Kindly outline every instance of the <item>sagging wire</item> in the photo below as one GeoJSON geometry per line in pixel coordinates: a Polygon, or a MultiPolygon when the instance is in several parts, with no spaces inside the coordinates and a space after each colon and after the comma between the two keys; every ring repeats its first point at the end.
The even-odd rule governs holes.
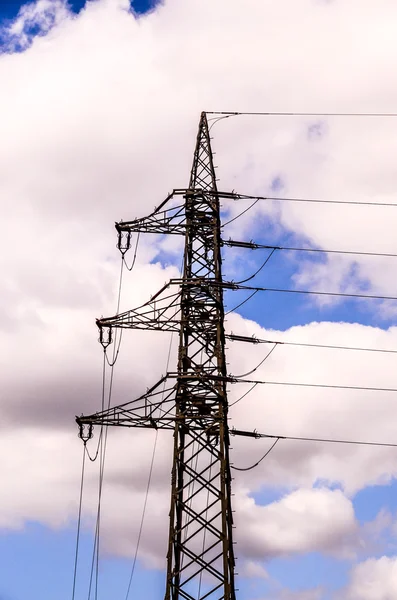
{"type": "Polygon", "coordinates": [[[129,581],[125,598],[125,600],[128,600],[136,565],[140,543],[141,538],[142,534],[144,521],[149,493],[151,482],[156,451],[158,436],[158,430],[156,430],[154,443],[149,472],[143,509],[139,530],[135,552],[132,566],[129,581]]]}
{"type": "Polygon", "coordinates": [[[235,115],[228,114],[228,115],[221,116],[219,117],[215,117],[207,119],[209,121],[207,122],[213,121],[210,126],[209,129],[209,134],[216,123],[222,120],[227,119],[235,115]]]}
{"type": "MultiPolygon", "coordinates": [[[[101,425],[99,438],[96,452],[93,459],[89,456],[90,460],[95,461],[100,453],[99,479],[98,490],[98,496],[96,520],[94,539],[91,564],[89,584],[88,595],[88,600],[90,600],[92,590],[95,566],[96,564],[96,575],[95,580],[96,584],[95,589],[95,597],[97,597],[98,583],[98,569],[99,545],[100,523],[101,501],[102,493],[104,458],[103,445],[103,425],[101,425]]],[[[106,377],[105,353],[104,351],[103,365],[102,386],[101,409],[102,413],[104,411],[105,403],[106,377]]]]}
{"type": "Polygon", "coordinates": [[[225,314],[225,316],[235,311],[246,303],[252,298],[255,296],[258,291],[259,290],[255,290],[254,292],[249,295],[246,299],[241,302],[232,309],[228,310],[225,314]]]}
{"type": "Polygon", "coordinates": [[[231,375],[231,377],[238,379],[244,377],[245,377],[257,371],[272,353],[278,345],[278,343],[274,343],[274,345],[271,349],[259,363],[256,367],[249,371],[243,374],[237,375],[231,375]]]}
{"type": "MultiPolygon", "coordinates": [[[[95,586],[95,600],[97,600],[98,596],[99,561],[100,539],[101,504],[102,497],[105,463],[108,435],[108,427],[105,428],[105,434],[103,437],[103,425],[101,425],[101,430],[99,447],[100,457],[100,473],[99,480],[98,503],[96,534],[96,563],[95,586]]],[[[114,378],[114,369],[116,350],[116,345],[114,345],[112,362],[109,386],[109,390],[107,404],[107,410],[109,410],[111,402],[112,393],[114,378]]],[[[90,577],[90,587],[88,600],[90,599],[92,576],[90,577]]],[[[119,311],[120,295],[119,295],[117,311],[119,311]]]]}
{"type": "MultiPolygon", "coordinates": [[[[98,594],[99,565],[100,543],[100,529],[101,507],[105,462],[108,434],[108,427],[105,431],[105,435],[103,435],[104,426],[101,425],[97,449],[93,459],[89,454],[87,448],[87,453],[91,461],[94,462],[100,454],[99,480],[97,514],[93,552],[91,566],[88,600],[90,600],[92,591],[94,571],[95,569],[95,600],[97,600],[98,594]]],[[[104,345],[104,356],[102,386],[102,394],[101,411],[103,412],[105,408],[106,370],[105,359],[111,369],[107,405],[107,411],[110,408],[114,377],[114,367],[119,355],[123,331],[121,330],[119,334],[119,339],[116,347],[117,330],[116,333],[112,359],[110,362],[107,355],[107,345],[104,345]]],[[[119,313],[120,308],[123,278],[124,254],[122,251],[122,259],[120,269],[116,314],[119,313]]],[[[135,248],[133,263],[131,267],[126,269],[132,270],[135,263],[139,237],[138,237],[135,248]]]]}
{"type": "MultiPolygon", "coordinates": [[[[90,580],[88,596],[88,600],[90,600],[93,582],[94,568],[95,565],[95,593],[94,598],[97,600],[98,596],[99,568],[100,540],[101,506],[106,452],[108,433],[108,428],[105,429],[105,435],[103,435],[104,426],[102,424],[101,427],[98,446],[94,460],[100,455],[99,481],[97,513],[93,553],[91,567],[90,580]]],[[[114,345],[113,358],[113,364],[111,368],[111,372],[107,405],[107,409],[109,411],[111,400],[114,376],[114,366],[115,362],[114,358],[116,349],[114,345]]],[[[104,411],[105,397],[105,364],[104,367],[103,385],[102,402],[102,412],[104,411]]]]}
{"type": "Polygon", "coordinates": [[[222,227],[224,227],[240,218],[242,216],[246,213],[252,208],[259,202],[259,198],[257,198],[250,206],[234,217],[225,223],[222,224],[222,227]]]}
{"type": "MultiPolygon", "coordinates": [[[[123,331],[122,327],[119,334],[119,338],[116,353],[113,354],[114,359],[113,357],[112,361],[109,361],[107,354],[106,348],[104,348],[104,353],[106,360],[106,361],[109,366],[109,367],[113,368],[115,364],[117,361],[119,354],[122,340],[123,336],[123,331]]],[[[116,345],[116,340],[115,343],[116,345]]]]}
{"type": "Polygon", "coordinates": [[[86,452],[85,451],[86,443],[84,443],[83,452],[81,474],[80,489],[79,500],[78,517],[76,539],[76,544],[74,564],[73,584],[72,593],[72,600],[74,600],[75,596],[77,577],[77,572],[79,549],[80,540],[81,524],[82,506],[83,494],[84,482],[85,466],[85,462],[86,452]]]}
{"type": "MultiPolygon", "coordinates": [[[[119,355],[123,334],[123,329],[120,330],[118,343],[116,351],[117,328],[116,330],[115,339],[113,350],[113,356],[110,362],[107,353],[107,345],[103,345],[104,352],[108,365],[113,369],[119,355]]],[[[121,297],[123,278],[123,269],[125,262],[124,258],[124,254],[122,252],[122,259],[120,269],[119,283],[118,290],[118,296],[116,314],[118,314],[120,309],[121,297]]],[[[134,262],[130,270],[133,268],[135,262],[136,252],[135,248],[134,262]]],[[[128,270],[128,266],[126,265],[126,266],[128,270]]],[[[136,246],[137,249],[137,243],[136,246]]]]}
{"type": "Polygon", "coordinates": [[[247,471],[251,470],[260,464],[270,453],[273,450],[280,438],[276,438],[276,439],[272,445],[267,451],[257,462],[250,466],[245,468],[237,467],[236,467],[232,465],[231,468],[238,471],[247,471]]]}
{"type": "MultiPolygon", "coordinates": [[[[235,282],[235,285],[239,285],[248,281],[252,280],[267,264],[270,260],[277,248],[272,248],[272,250],[263,263],[256,272],[249,277],[245,279],[238,282],[235,282]]],[[[248,296],[245,300],[241,302],[236,306],[232,309],[228,310],[225,314],[225,316],[235,311],[242,306],[252,298],[259,290],[254,290],[254,292],[248,296]]]]}
{"type": "MultiPolygon", "coordinates": [[[[106,377],[106,367],[105,363],[106,357],[106,353],[104,352],[102,371],[102,381],[101,404],[101,411],[103,412],[105,404],[106,377]]],[[[97,447],[93,458],[90,454],[88,449],[87,444],[84,445],[85,451],[88,457],[91,462],[95,462],[98,456],[102,441],[103,431],[103,426],[101,426],[98,441],[97,447]]]]}
{"type": "Polygon", "coordinates": [[[136,260],[137,256],[137,252],[140,236],[140,232],[138,232],[135,246],[132,264],[131,263],[131,267],[128,267],[127,263],[125,259],[125,252],[123,253],[122,251],[122,260],[128,270],[128,271],[132,271],[135,265],[136,260]]]}
{"type": "Polygon", "coordinates": [[[233,406],[239,402],[249,394],[258,384],[259,383],[254,383],[254,385],[246,392],[239,398],[235,401],[233,403],[229,404],[229,408],[233,406]]]}
{"type": "MultiPolygon", "coordinates": [[[[158,436],[158,430],[156,430],[155,438],[149,472],[143,509],[134,556],[129,579],[125,600],[128,600],[131,588],[136,566],[140,544],[143,528],[150,488],[157,444],[158,436]]],[[[166,372],[168,372],[171,354],[174,332],[171,333],[166,364],[166,372]]],[[[162,393],[164,399],[165,388],[166,382],[164,381],[162,393]]]]}
{"type": "Polygon", "coordinates": [[[257,274],[264,268],[271,258],[276,250],[274,247],[263,263],[257,270],[257,271],[247,278],[240,281],[236,282],[235,281],[236,285],[239,285],[246,282],[251,280],[256,277],[257,274]]]}

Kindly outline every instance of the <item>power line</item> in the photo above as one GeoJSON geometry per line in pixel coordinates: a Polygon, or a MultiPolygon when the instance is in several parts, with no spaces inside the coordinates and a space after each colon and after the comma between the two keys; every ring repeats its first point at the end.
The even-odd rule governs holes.
{"type": "Polygon", "coordinates": [[[75,596],[77,576],[77,572],[79,549],[80,542],[81,522],[82,509],[83,491],[84,484],[85,464],[85,459],[86,453],[84,444],[83,451],[82,465],[81,472],[80,487],[79,500],[78,517],[76,539],[75,557],[74,564],[73,584],[72,593],[72,600],[74,600],[75,596]]]}
{"type": "Polygon", "coordinates": [[[303,247],[293,247],[273,245],[258,244],[254,242],[240,242],[232,240],[223,241],[223,246],[237,247],[255,250],[256,249],[284,251],[305,252],[332,254],[340,254],[364,256],[387,257],[397,258],[397,253],[385,253],[366,251],[357,251],[330,249],[313,248],[303,247]]]}
{"type": "Polygon", "coordinates": [[[158,429],[155,433],[155,438],[151,460],[145,496],[142,513],[138,535],[135,551],[134,557],[131,569],[129,581],[127,590],[125,600],[128,600],[129,595],[134,574],[136,565],[137,559],[143,528],[144,521],[145,517],[147,504],[151,482],[156,451],[158,435],[158,429]]]}
{"type": "Polygon", "coordinates": [[[226,117],[243,116],[299,116],[322,117],[364,117],[387,118],[393,118],[397,117],[397,113],[359,113],[355,112],[351,113],[341,112],[318,113],[302,112],[248,112],[226,111],[205,111],[207,115],[222,115],[226,117]]]}
{"type": "Polygon", "coordinates": [[[224,287],[234,290],[254,290],[260,292],[288,293],[309,295],[313,295],[358,298],[370,299],[385,300],[397,300],[397,297],[391,296],[386,296],[367,294],[350,293],[340,292],[328,292],[309,290],[297,290],[277,288],[269,288],[259,287],[240,285],[232,281],[233,282],[224,282],[224,287]]]}
{"type": "Polygon", "coordinates": [[[280,250],[300,252],[308,252],[319,253],[336,254],[353,255],[364,256],[387,257],[397,257],[397,253],[381,253],[377,252],[357,251],[336,250],[332,250],[315,248],[309,248],[287,247],[276,247],[275,250],[280,250]]]}
{"type": "Polygon", "coordinates": [[[386,353],[397,354],[397,350],[395,349],[372,348],[366,347],[345,346],[339,345],[333,345],[299,342],[295,342],[276,340],[267,340],[251,337],[239,336],[232,333],[225,336],[232,341],[236,341],[247,342],[255,344],[273,344],[289,346],[306,347],[343,350],[371,352],[386,353]]]}
{"type": "Polygon", "coordinates": [[[397,443],[371,442],[364,441],[324,438],[305,437],[297,436],[280,436],[264,434],[260,434],[256,432],[241,432],[232,429],[230,433],[234,435],[239,435],[260,438],[274,439],[274,442],[262,457],[252,465],[244,468],[232,466],[231,468],[238,471],[247,471],[251,470],[260,464],[270,453],[280,440],[305,441],[313,442],[330,443],[353,445],[384,447],[397,447],[397,443]]]}
{"type": "Polygon", "coordinates": [[[265,260],[259,268],[252,274],[248,277],[240,281],[236,282],[238,286],[239,285],[242,284],[255,278],[259,273],[267,264],[269,262],[275,251],[275,249],[273,249],[266,258],[265,260]]]}
{"type": "Polygon", "coordinates": [[[254,202],[248,207],[240,213],[226,222],[222,224],[222,227],[224,227],[235,221],[249,211],[259,202],[260,198],[256,198],[254,202]]]}
{"type": "MultiPolygon", "coordinates": [[[[96,523],[90,577],[88,596],[88,600],[90,600],[94,573],[94,564],[95,566],[95,600],[97,600],[98,596],[99,568],[100,538],[101,508],[103,485],[105,463],[108,434],[108,429],[105,430],[105,435],[103,435],[103,424],[101,426],[97,450],[94,459],[89,458],[95,461],[99,451],[100,456],[98,497],[96,523]]],[[[106,345],[102,344],[104,348],[104,356],[102,382],[102,387],[101,410],[103,411],[105,407],[105,386],[106,380],[105,359],[110,366],[110,378],[107,405],[107,410],[109,410],[111,401],[114,376],[114,367],[119,353],[122,336],[122,329],[120,332],[119,343],[116,352],[116,339],[114,343],[112,361],[109,362],[106,352],[106,345]]],[[[118,314],[120,308],[123,278],[123,268],[124,262],[122,257],[119,280],[118,295],[116,313],[118,314]]]]}
{"type": "Polygon", "coordinates": [[[312,442],[331,443],[340,444],[355,445],[369,446],[386,447],[397,447],[397,443],[374,442],[355,440],[336,439],[326,438],[305,437],[295,436],[269,436],[272,437],[277,437],[277,439],[281,439],[297,441],[307,441],[312,442]]]}
{"type": "Polygon", "coordinates": [[[233,403],[229,404],[229,408],[233,406],[245,398],[258,384],[256,383],[254,383],[252,387],[239,398],[235,401],[233,403]]]}
{"type": "Polygon", "coordinates": [[[250,432],[242,431],[231,429],[230,432],[233,435],[251,437],[258,439],[261,438],[266,438],[280,440],[305,441],[327,443],[370,446],[387,447],[397,447],[397,443],[379,442],[356,440],[340,439],[299,436],[277,435],[263,434],[256,431],[250,432]]]}
{"type": "Polygon", "coordinates": [[[232,376],[238,378],[240,378],[245,377],[249,375],[258,370],[267,359],[273,352],[278,344],[274,344],[274,345],[271,349],[265,356],[257,365],[256,367],[245,373],[240,375],[232,376]]]}
{"type": "MultiPolygon", "coordinates": [[[[224,377],[218,377],[219,381],[223,381],[234,384],[239,383],[245,383],[253,385],[267,385],[282,386],[305,387],[339,389],[366,391],[393,392],[397,392],[397,388],[385,388],[370,386],[342,385],[326,384],[322,384],[299,382],[267,381],[246,379],[237,377],[231,374],[224,377]]],[[[176,378],[177,374],[173,372],[168,372],[165,377],[176,378]]],[[[206,378],[202,377],[204,381],[206,378]]]]}
{"type": "Polygon", "coordinates": [[[243,468],[239,467],[231,466],[232,469],[240,471],[247,471],[251,470],[260,464],[270,453],[276,445],[279,440],[279,438],[277,438],[271,446],[263,456],[256,462],[252,465],[248,467],[243,468]]]}
{"type": "MultiPolygon", "coordinates": [[[[125,599],[128,600],[134,575],[140,544],[143,528],[150,488],[156,452],[158,436],[158,430],[156,430],[155,438],[153,448],[151,461],[149,471],[145,496],[141,518],[137,541],[135,551],[133,562],[131,568],[130,576],[125,599]]],[[[171,355],[174,332],[171,333],[166,364],[166,372],[168,369],[171,355]]],[[[162,399],[164,402],[165,388],[166,382],[164,381],[162,393],[162,399]]],[[[182,272],[182,265],[181,270],[182,272]]]]}
{"type": "Polygon", "coordinates": [[[140,232],[138,232],[137,236],[136,241],[133,258],[131,266],[129,267],[126,262],[125,258],[125,254],[122,254],[122,260],[128,270],[128,271],[132,271],[135,265],[136,260],[137,256],[137,252],[139,243],[140,236],[140,232]]]}
{"type": "Polygon", "coordinates": [[[249,380],[233,378],[231,375],[228,380],[232,383],[245,383],[261,385],[287,386],[302,387],[322,388],[337,389],[343,389],[365,391],[394,392],[397,392],[397,388],[384,388],[374,387],[341,385],[323,384],[292,382],[261,381],[249,380]]]}
{"type": "MultiPolygon", "coordinates": [[[[95,589],[96,590],[95,594],[97,597],[98,585],[98,567],[100,524],[101,501],[102,493],[104,457],[103,446],[103,426],[101,426],[97,449],[93,461],[95,461],[98,456],[98,452],[100,455],[98,493],[97,509],[95,530],[90,572],[88,595],[88,600],[90,600],[93,583],[95,567],[96,565],[96,575],[95,580],[96,584],[95,589]]],[[[105,404],[106,365],[105,364],[106,355],[104,351],[102,378],[101,410],[104,410],[105,404]]]]}
{"type": "Polygon", "coordinates": [[[219,197],[236,201],[241,200],[256,200],[254,201],[264,200],[288,202],[301,202],[314,203],[329,204],[352,205],[381,206],[384,207],[397,207],[397,203],[354,201],[330,200],[323,199],[295,198],[268,196],[249,195],[232,192],[218,192],[219,197]]]}
{"type": "Polygon", "coordinates": [[[256,290],[245,299],[232,309],[229,310],[225,313],[225,317],[226,316],[235,311],[246,303],[254,296],[255,296],[258,291],[259,290],[256,290]]]}

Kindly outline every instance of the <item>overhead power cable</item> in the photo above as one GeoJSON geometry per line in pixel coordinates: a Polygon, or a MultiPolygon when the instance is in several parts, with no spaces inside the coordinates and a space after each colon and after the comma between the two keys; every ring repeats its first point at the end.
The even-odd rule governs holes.
{"type": "Polygon", "coordinates": [[[275,249],[273,249],[259,268],[252,274],[248,277],[240,281],[236,282],[238,286],[239,285],[242,284],[255,278],[262,270],[267,264],[269,262],[275,251],[275,249]]]}
{"type": "Polygon", "coordinates": [[[370,352],[387,353],[397,354],[397,350],[395,349],[374,348],[368,347],[361,347],[337,345],[311,343],[287,341],[275,340],[267,340],[251,337],[239,336],[232,333],[225,336],[232,341],[238,341],[256,344],[273,344],[289,346],[306,347],[329,349],[370,352]]]}
{"type": "Polygon", "coordinates": [[[253,431],[242,431],[232,428],[229,433],[236,436],[249,437],[257,439],[264,438],[282,440],[305,441],[327,443],[345,444],[384,447],[397,447],[397,443],[365,441],[360,440],[325,438],[319,437],[299,436],[275,435],[260,433],[255,430],[253,431]]]}
{"type": "MultiPolygon", "coordinates": [[[[100,454],[98,495],[97,506],[96,520],[93,546],[89,581],[88,600],[90,600],[94,579],[95,576],[95,595],[97,595],[98,587],[98,578],[99,546],[100,524],[101,503],[103,479],[103,461],[104,455],[103,436],[104,429],[101,425],[96,453],[92,459],[89,455],[90,460],[95,461],[100,454]]],[[[103,411],[105,407],[105,395],[106,373],[105,363],[106,355],[104,351],[102,381],[101,407],[101,411],[103,411]]],[[[84,448],[87,448],[86,443],[84,448]]]]}
{"type": "Polygon", "coordinates": [[[128,600],[130,592],[136,565],[140,543],[142,534],[147,505],[152,476],[157,444],[158,434],[158,430],[156,430],[155,435],[155,439],[153,448],[146,489],[142,513],[134,557],[131,569],[125,600],[128,600]]]}
{"type": "Polygon", "coordinates": [[[239,308],[245,304],[252,298],[255,296],[258,291],[259,290],[255,290],[245,299],[233,308],[229,310],[225,313],[225,316],[229,315],[230,313],[234,312],[239,308]]]}
{"type": "Polygon", "coordinates": [[[258,292],[288,293],[293,294],[328,296],[340,297],[359,298],[367,299],[388,300],[397,300],[397,296],[386,296],[370,294],[365,294],[341,292],[329,292],[310,290],[298,290],[278,288],[271,288],[259,287],[240,285],[232,281],[233,282],[225,282],[223,287],[234,290],[254,290],[258,292]]]}
{"type": "Polygon", "coordinates": [[[232,469],[240,471],[247,471],[251,470],[260,464],[270,453],[274,448],[279,440],[279,438],[277,438],[271,446],[263,456],[256,462],[252,465],[246,468],[236,467],[232,465],[231,466],[232,469]]]}
{"type": "Polygon", "coordinates": [[[253,391],[253,389],[259,384],[255,383],[254,383],[252,387],[235,401],[229,404],[229,408],[233,406],[242,400],[249,394],[253,391]]]}
{"type": "Polygon", "coordinates": [[[240,375],[233,376],[233,377],[240,378],[245,377],[249,375],[258,370],[267,359],[273,352],[278,344],[274,344],[274,345],[271,349],[265,356],[257,365],[256,367],[245,373],[240,375]]]}
{"type": "MultiPolygon", "coordinates": [[[[349,201],[325,199],[301,198],[294,198],[271,196],[264,196],[241,194],[234,192],[218,192],[219,197],[236,201],[243,200],[254,200],[255,202],[260,200],[269,201],[292,202],[299,202],[327,204],[350,205],[380,206],[385,207],[397,207],[397,203],[378,202],[368,201],[349,201]]],[[[249,210],[255,204],[253,204],[246,210],[249,210]]],[[[222,225],[227,225],[230,221],[222,225]]]]}
{"type": "MultiPolygon", "coordinates": [[[[264,380],[254,380],[236,377],[230,374],[218,379],[233,384],[240,383],[244,383],[252,385],[263,385],[286,386],[298,387],[340,389],[366,391],[390,392],[397,393],[397,388],[390,388],[371,386],[345,385],[333,384],[323,384],[300,382],[291,382],[264,380]]],[[[172,372],[167,372],[166,377],[173,378],[177,378],[179,374],[172,372]]]]}
{"type": "Polygon", "coordinates": [[[138,232],[137,236],[136,241],[133,258],[131,266],[129,267],[126,262],[125,257],[125,253],[122,254],[122,260],[128,270],[128,271],[132,271],[133,267],[134,268],[137,256],[138,244],[139,244],[140,236],[140,232],[138,232]]]}
{"type": "Polygon", "coordinates": [[[300,436],[288,436],[276,435],[260,434],[255,431],[253,432],[243,432],[233,429],[229,432],[233,435],[239,435],[260,438],[274,439],[274,442],[262,457],[252,465],[244,468],[231,466],[232,469],[239,471],[247,471],[251,470],[260,464],[270,453],[280,440],[304,441],[309,442],[326,443],[367,446],[378,447],[390,447],[397,448],[397,443],[375,442],[356,440],[337,439],[329,438],[306,437],[300,436]]]}
{"type": "Polygon", "coordinates": [[[356,445],[366,446],[387,447],[397,447],[397,443],[376,442],[356,440],[337,439],[327,438],[308,437],[298,436],[274,436],[264,435],[264,437],[269,438],[273,438],[285,440],[302,441],[312,442],[327,443],[339,444],[356,445]]]}
{"type": "MultiPolygon", "coordinates": [[[[104,426],[101,425],[97,449],[94,458],[88,457],[94,462],[100,454],[99,477],[97,511],[95,532],[90,575],[90,580],[88,594],[88,600],[90,600],[93,585],[94,573],[95,571],[95,584],[94,599],[98,600],[99,566],[100,542],[101,509],[104,473],[108,434],[107,427],[104,434],[104,426]]],[[[122,331],[121,329],[118,345],[115,338],[113,349],[113,354],[111,362],[108,359],[106,352],[106,347],[104,347],[104,357],[102,383],[101,413],[105,408],[105,385],[106,381],[105,364],[105,359],[110,367],[110,378],[107,402],[107,411],[110,408],[114,377],[114,367],[119,354],[122,336],[122,331]]],[[[116,313],[119,313],[121,298],[123,278],[123,259],[121,262],[116,313]]]]}
{"type": "Polygon", "coordinates": [[[397,392],[397,388],[385,388],[366,386],[355,386],[343,385],[323,384],[307,383],[293,382],[288,382],[266,381],[259,381],[233,378],[233,376],[230,376],[229,381],[232,383],[244,383],[262,385],[287,386],[300,387],[339,389],[367,391],[390,392],[397,392]]]}
{"type": "Polygon", "coordinates": [[[224,227],[235,221],[248,212],[259,202],[260,198],[256,198],[252,204],[240,213],[224,223],[222,223],[222,227],[224,227]]]}
{"type": "Polygon", "coordinates": [[[78,517],[76,539],[75,557],[74,564],[73,584],[72,593],[72,600],[76,599],[75,598],[78,560],[80,540],[81,524],[82,509],[83,491],[84,486],[85,464],[85,459],[86,453],[84,444],[83,451],[82,465],[81,472],[80,487],[79,500],[78,517]]]}
{"type": "Polygon", "coordinates": [[[354,255],[361,256],[388,257],[397,258],[397,253],[386,253],[367,251],[357,251],[330,249],[313,248],[305,247],[294,247],[271,245],[258,244],[254,242],[240,242],[232,240],[223,240],[223,246],[237,247],[255,250],[257,249],[262,250],[269,250],[286,251],[315,253],[332,254],[354,255]]]}
{"type": "MultiPolygon", "coordinates": [[[[149,495],[153,471],[155,457],[156,453],[158,436],[158,430],[156,430],[149,472],[141,518],[135,551],[130,573],[125,600],[128,600],[130,594],[131,588],[136,566],[144,522],[146,513],[146,509],[149,495]]],[[[170,338],[166,363],[166,372],[168,371],[172,348],[174,334],[172,331],[170,338]]],[[[162,399],[164,400],[166,382],[164,381],[162,392],[162,399]]]]}
{"type": "Polygon", "coordinates": [[[397,117],[397,113],[389,112],[391,113],[374,113],[370,112],[364,113],[352,112],[354,113],[342,112],[314,113],[308,112],[253,112],[223,111],[205,111],[207,115],[222,115],[226,117],[243,116],[299,116],[322,117],[359,117],[392,118],[397,117]]]}

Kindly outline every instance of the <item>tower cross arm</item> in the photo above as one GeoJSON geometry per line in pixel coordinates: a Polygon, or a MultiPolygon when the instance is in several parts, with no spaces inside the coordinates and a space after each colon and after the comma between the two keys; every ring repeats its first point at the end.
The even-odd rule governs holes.
{"type": "Polygon", "coordinates": [[[83,415],[76,417],[76,421],[79,427],[81,439],[91,439],[93,426],[114,426],[159,429],[168,429],[173,430],[175,426],[175,385],[171,374],[166,374],[153,386],[135,400],[88,415],[83,415]]]}
{"type": "Polygon", "coordinates": [[[98,327],[100,331],[100,342],[107,347],[112,341],[111,329],[115,328],[122,328],[148,330],[164,331],[175,332],[179,331],[180,315],[180,290],[168,290],[174,281],[170,280],[148,301],[140,306],[110,317],[102,317],[96,321],[98,327]],[[108,329],[107,335],[103,330],[108,329]]]}
{"type": "Polygon", "coordinates": [[[125,251],[129,249],[130,241],[130,237],[132,233],[147,233],[170,234],[184,235],[186,231],[185,208],[183,200],[179,201],[172,201],[180,195],[185,195],[189,190],[174,190],[159,206],[155,208],[153,212],[147,216],[129,221],[119,221],[115,225],[119,237],[118,248],[125,251]]]}

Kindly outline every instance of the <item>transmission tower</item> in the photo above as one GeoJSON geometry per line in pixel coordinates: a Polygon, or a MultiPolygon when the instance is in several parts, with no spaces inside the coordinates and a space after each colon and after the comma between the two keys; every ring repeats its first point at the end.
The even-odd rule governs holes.
{"type": "Polygon", "coordinates": [[[132,233],[178,234],[185,236],[183,278],[172,280],[145,304],[136,309],[97,321],[100,331],[100,339],[104,346],[112,341],[112,331],[116,328],[159,330],[179,333],[179,343],[177,372],[167,372],[151,389],[134,401],[90,415],[76,418],[84,441],[91,437],[93,425],[170,429],[174,431],[173,462],[171,480],[171,499],[165,600],[235,600],[233,536],[233,522],[231,506],[231,476],[229,456],[228,406],[226,385],[228,381],[225,358],[224,308],[221,262],[221,236],[220,207],[206,114],[202,112],[188,189],[176,190],[148,217],[115,224],[119,237],[118,246],[123,254],[130,248],[132,233]]]}

